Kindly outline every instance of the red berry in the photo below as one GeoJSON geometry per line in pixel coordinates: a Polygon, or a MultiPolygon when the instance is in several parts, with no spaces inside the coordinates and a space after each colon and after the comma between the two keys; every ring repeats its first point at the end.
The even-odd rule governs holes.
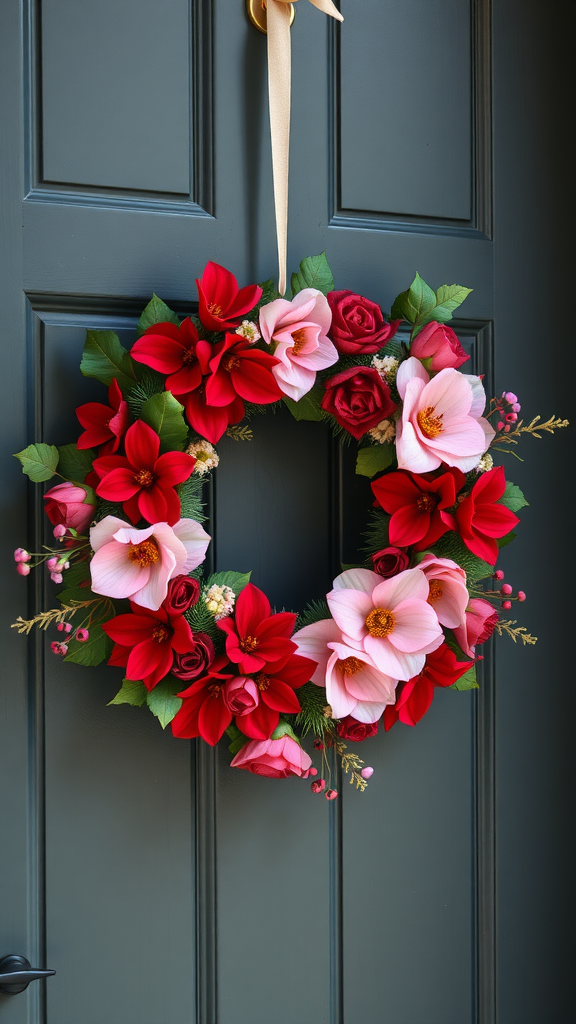
{"type": "Polygon", "coordinates": [[[321,739],[315,739],[313,745],[315,749],[319,750],[323,750],[325,745],[321,739]]]}
{"type": "Polygon", "coordinates": [[[517,599],[521,602],[525,601],[526,597],[526,595],[524,591],[519,591],[517,595],[517,599]]]}
{"type": "Polygon", "coordinates": [[[504,571],[499,569],[495,571],[494,575],[495,579],[500,580],[504,579],[504,571]]]}
{"type": "Polygon", "coordinates": [[[327,800],[332,800],[336,799],[338,795],[338,791],[331,789],[330,789],[326,791],[325,796],[327,800]]]}
{"type": "Polygon", "coordinates": [[[513,591],[512,585],[508,584],[503,584],[501,588],[501,593],[507,596],[511,595],[513,591]]]}
{"type": "Polygon", "coordinates": [[[502,606],[504,610],[510,610],[512,606],[511,601],[507,600],[503,602],[502,606]]]}

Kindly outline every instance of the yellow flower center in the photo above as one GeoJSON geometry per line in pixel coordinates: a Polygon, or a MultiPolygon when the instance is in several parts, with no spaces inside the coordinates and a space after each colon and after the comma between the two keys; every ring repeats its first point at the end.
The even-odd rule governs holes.
{"type": "Polygon", "coordinates": [[[270,678],[263,673],[260,673],[253,678],[260,691],[268,689],[270,682],[270,678]]]}
{"type": "Polygon", "coordinates": [[[131,561],[136,562],[142,569],[158,562],[160,555],[157,543],[152,537],[142,542],[129,548],[128,553],[128,557],[131,561]]]}
{"type": "Polygon", "coordinates": [[[421,431],[427,438],[436,438],[444,429],[442,424],[443,414],[436,416],[433,415],[435,408],[434,406],[429,406],[417,413],[417,421],[421,431]]]}
{"type": "Polygon", "coordinates": [[[252,653],[258,646],[258,639],[255,637],[249,635],[243,638],[242,638],[239,645],[242,652],[245,653],[252,653]]]}
{"type": "Polygon", "coordinates": [[[345,675],[353,675],[365,667],[365,663],[359,659],[353,656],[350,656],[342,660],[339,660],[338,667],[345,675]]]}
{"type": "Polygon", "coordinates": [[[367,616],[365,622],[366,627],[370,635],[379,638],[383,638],[392,633],[395,627],[395,618],[392,611],[384,608],[374,608],[367,616]]]}
{"type": "Polygon", "coordinates": [[[432,579],[429,584],[429,588],[428,603],[432,604],[437,602],[442,597],[443,593],[443,587],[442,582],[436,579],[432,579]]]}
{"type": "Polygon", "coordinates": [[[420,512],[431,512],[436,506],[438,501],[437,496],[428,492],[424,492],[416,499],[416,506],[420,512]]]}
{"type": "Polygon", "coordinates": [[[151,635],[152,639],[159,643],[166,641],[170,636],[170,632],[168,628],[164,624],[159,624],[152,629],[151,635]]]}
{"type": "Polygon", "coordinates": [[[153,474],[150,470],[146,469],[142,469],[134,475],[135,482],[139,484],[143,488],[147,488],[151,486],[154,482],[154,478],[153,474]]]}
{"type": "Polygon", "coordinates": [[[222,360],[222,365],[225,370],[229,372],[240,365],[240,359],[236,356],[234,354],[230,354],[222,360]]]}
{"type": "Polygon", "coordinates": [[[216,317],[221,317],[222,313],[222,309],[221,306],[214,303],[210,303],[207,308],[210,313],[211,314],[216,317]]]}
{"type": "Polygon", "coordinates": [[[293,332],[292,336],[294,343],[292,350],[292,355],[298,355],[304,345],[306,341],[306,332],[304,329],[300,329],[293,332]]]}

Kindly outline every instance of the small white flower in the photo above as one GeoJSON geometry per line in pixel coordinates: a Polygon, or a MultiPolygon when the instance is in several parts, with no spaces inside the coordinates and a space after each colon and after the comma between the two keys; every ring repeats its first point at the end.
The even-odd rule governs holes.
{"type": "Polygon", "coordinates": [[[490,471],[493,467],[494,464],[492,455],[490,453],[486,452],[479,461],[475,469],[479,473],[490,471]]]}
{"type": "Polygon", "coordinates": [[[234,608],[235,600],[235,595],[233,590],[227,586],[221,586],[214,584],[206,591],[203,598],[207,608],[214,616],[217,621],[231,614],[234,608]]]}
{"type": "Polygon", "coordinates": [[[194,468],[194,472],[201,476],[210,470],[216,468],[220,462],[219,457],[214,447],[207,441],[200,439],[188,445],[186,449],[187,454],[196,459],[196,464],[194,468]]]}
{"type": "Polygon", "coordinates": [[[254,344],[262,337],[255,324],[247,320],[243,320],[239,327],[236,329],[235,333],[246,339],[250,344],[254,344]]]}
{"type": "Polygon", "coordinates": [[[396,428],[394,422],[388,419],[382,421],[375,427],[368,431],[371,437],[380,444],[387,443],[391,443],[394,439],[396,432],[396,428]]]}
{"type": "Polygon", "coordinates": [[[385,356],[381,358],[374,356],[372,359],[371,364],[378,372],[384,381],[389,384],[394,382],[399,363],[398,359],[392,356],[385,356]]]}

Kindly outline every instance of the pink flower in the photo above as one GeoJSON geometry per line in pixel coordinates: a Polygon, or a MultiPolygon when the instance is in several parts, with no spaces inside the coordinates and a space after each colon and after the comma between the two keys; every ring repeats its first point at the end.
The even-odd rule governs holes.
{"type": "Polygon", "coordinates": [[[454,630],[455,637],[463,652],[470,657],[475,657],[475,645],[484,643],[492,634],[498,621],[498,613],[488,601],[480,598],[475,598],[470,600],[466,613],[465,625],[454,630]]]}
{"type": "Polygon", "coordinates": [[[52,525],[75,529],[80,534],[90,523],[94,515],[95,504],[87,502],[87,492],[84,488],[67,482],[63,482],[53,487],[45,493],[44,498],[46,503],[45,510],[52,525]]]}
{"type": "Polygon", "coordinates": [[[397,377],[397,388],[403,401],[402,416],[397,424],[396,447],[399,467],[420,474],[436,469],[443,463],[467,472],[474,468],[496,434],[488,422],[481,417],[486,401],[483,385],[478,377],[463,374],[452,368],[442,369],[432,380],[418,359],[411,357],[401,364],[397,377]]]}
{"type": "Polygon", "coordinates": [[[255,774],[272,778],[286,778],[292,775],[304,778],[308,777],[312,763],[311,759],[296,740],[287,733],[277,739],[253,740],[247,743],[238,753],[231,762],[231,766],[245,769],[255,774]]]}
{"type": "Polygon", "coordinates": [[[316,662],[317,666],[314,672],[311,676],[310,681],[325,688],[328,662],[332,654],[331,648],[327,645],[331,642],[343,643],[342,632],[334,620],[331,618],[318,621],[295,632],[291,639],[297,646],[297,653],[316,662]]]}
{"type": "Polygon", "coordinates": [[[167,595],[168,581],[179,574],[188,574],[203,561],[210,538],[199,523],[191,519],[181,519],[172,528],[165,523],[158,523],[142,530],[132,528],[124,521],[112,516],[108,516],[90,530],[90,542],[95,553],[90,563],[92,592],[115,598],[130,598],[134,603],[151,610],[157,610],[167,595]]]}
{"type": "Polygon", "coordinates": [[[427,654],[436,649],[443,641],[443,633],[433,608],[428,604],[429,586],[425,574],[418,568],[407,570],[388,580],[384,580],[374,572],[364,569],[347,570],[335,579],[333,589],[326,597],[333,617],[343,634],[343,643],[366,654],[373,665],[393,680],[408,680],[421,671],[427,654]]]}
{"type": "Polygon", "coordinates": [[[291,302],[281,298],[263,306],[260,311],[260,330],[265,341],[273,346],[271,350],[279,362],[271,369],[282,392],[297,402],[314,384],[317,371],[328,367],[338,361],[338,352],[327,336],[331,323],[332,315],[326,298],[318,289],[308,288],[298,293],[291,302]]]}
{"type": "Polygon", "coordinates": [[[332,710],[333,717],[339,719],[352,715],[358,722],[373,723],[380,719],[386,706],[395,703],[397,680],[379,671],[366,653],[341,643],[332,642],[328,645],[331,651],[327,666],[326,677],[326,688],[327,700],[332,710]]]}
{"type": "Polygon", "coordinates": [[[421,360],[431,359],[430,368],[434,374],[447,367],[457,368],[470,358],[463,349],[454,331],[445,325],[432,321],[422,328],[410,346],[411,355],[421,360]]]}
{"type": "Polygon", "coordinates": [[[225,684],[222,695],[223,701],[229,712],[235,716],[242,716],[248,714],[256,709],[259,703],[259,693],[257,685],[252,678],[244,676],[237,676],[225,684]]]}
{"type": "Polygon", "coordinates": [[[433,608],[441,625],[454,629],[464,625],[469,596],[466,584],[466,572],[452,560],[444,558],[438,558],[432,554],[427,554],[418,565],[419,569],[424,572],[429,584],[429,591],[428,602],[433,608]]]}

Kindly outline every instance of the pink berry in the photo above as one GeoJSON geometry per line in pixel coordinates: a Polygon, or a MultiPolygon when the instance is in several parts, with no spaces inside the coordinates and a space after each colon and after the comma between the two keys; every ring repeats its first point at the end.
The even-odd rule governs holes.
{"type": "Polygon", "coordinates": [[[338,791],[331,789],[330,789],[326,791],[325,795],[326,799],[331,801],[332,800],[336,799],[338,795],[338,791]]]}
{"type": "Polygon", "coordinates": [[[517,413],[521,412],[521,405],[517,402],[512,405],[512,412],[517,413]]]}
{"type": "Polygon", "coordinates": [[[526,595],[524,591],[518,591],[517,597],[518,601],[522,602],[526,600],[526,595]]]}
{"type": "Polygon", "coordinates": [[[505,601],[504,601],[502,605],[503,609],[507,611],[511,609],[512,605],[511,601],[507,600],[505,601]]]}
{"type": "Polygon", "coordinates": [[[66,533],[66,528],[61,524],[55,526],[53,530],[53,534],[55,538],[59,539],[64,537],[66,533]]]}
{"type": "Polygon", "coordinates": [[[506,433],[510,432],[510,425],[508,424],[506,424],[504,428],[504,432],[506,433]]]}
{"type": "Polygon", "coordinates": [[[518,402],[518,398],[517,397],[514,393],[510,392],[505,392],[504,396],[506,400],[509,404],[513,404],[518,402]]]}
{"type": "Polygon", "coordinates": [[[370,779],[373,774],[374,770],[372,767],[366,766],[368,767],[363,768],[360,773],[363,779],[367,780],[370,779]]]}
{"type": "Polygon", "coordinates": [[[72,625],[69,623],[67,621],[64,625],[64,630],[66,633],[70,633],[72,630],[72,625]]]}
{"type": "Polygon", "coordinates": [[[16,570],[20,575],[25,576],[29,575],[31,570],[30,566],[24,562],[18,562],[16,566],[16,570]]]}
{"type": "Polygon", "coordinates": [[[51,649],[54,654],[58,655],[63,656],[67,653],[68,649],[67,644],[56,641],[51,642],[51,649]]]}
{"type": "Polygon", "coordinates": [[[63,632],[65,628],[65,623],[63,622],[59,622],[56,627],[59,632],[63,632]]]}
{"type": "Polygon", "coordinates": [[[50,575],[53,582],[57,584],[61,584],[63,580],[62,573],[58,572],[52,572],[50,575]]]}
{"type": "Polygon", "coordinates": [[[16,563],[23,563],[31,561],[31,556],[29,552],[25,549],[21,548],[17,548],[14,552],[14,559],[16,563]]]}
{"type": "Polygon", "coordinates": [[[318,773],[316,768],[315,767],[311,767],[309,770],[309,775],[315,776],[318,773]]]}
{"type": "Polygon", "coordinates": [[[59,562],[58,558],[54,556],[47,560],[46,565],[49,571],[54,571],[59,562]]]}
{"type": "Polygon", "coordinates": [[[76,632],[75,636],[76,640],[82,643],[86,642],[89,637],[89,631],[84,628],[79,628],[76,632]]]}
{"type": "Polygon", "coordinates": [[[509,423],[514,423],[516,422],[518,418],[517,413],[513,412],[506,414],[506,421],[509,423]]]}
{"type": "Polygon", "coordinates": [[[501,580],[503,579],[505,575],[504,571],[499,569],[495,571],[494,576],[496,580],[501,580]]]}
{"type": "Polygon", "coordinates": [[[512,594],[513,593],[513,589],[511,585],[509,584],[503,584],[501,588],[501,593],[507,596],[512,594]]]}
{"type": "Polygon", "coordinates": [[[497,424],[497,430],[501,430],[503,429],[505,425],[503,421],[499,421],[497,424]]]}
{"type": "Polygon", "coordinates": [[[319,793],[323,791],[326,787],[326,783],[324,779],[319,779],[311,783],[311,791],[314,793],[319,793]]]}

